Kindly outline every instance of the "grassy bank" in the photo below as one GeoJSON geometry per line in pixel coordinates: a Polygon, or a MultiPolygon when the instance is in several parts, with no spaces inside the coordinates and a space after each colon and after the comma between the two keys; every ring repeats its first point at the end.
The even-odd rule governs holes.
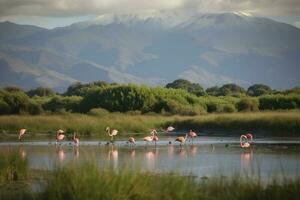
{"type": "MultiPolygon", "coordinates": [[[[12,180],[6,179],[7,175],[3,172],[0,184],[0,199],[54,199],[58,200],[63,199],[75,200],[88,199],[146,199],[150,200],[155,199],[179,199],[213,199],[211,200],[225,199],[298,199],[300,194],[300,178],[288,179],[281,181],[275,180],[268,183],[263,183],[258,179],[254,179],[238,176],[230,178],[221,176],[209,178],[199,179],[193,176],[182,176],[176,173],[162,174],[138,171],[132,171],[124,169],[117,171],[100,169],[94,162],[88,162],[83,164],[70,164],[62,168],[58,167],[52,171],[46,173],[42,173],[40,182],[37,182],[39,190],[34,190],[30,187],[31,177],[20,180],[12,180]]],[[[18,161],[10,163],[12,168],[18,161]]],[[[22,173],[22,169],[16,169],[18,173],[22,173]]],[[[2,159],[4,158],[0,156],[0,164],[2,159]]],[[[31,171],[27,167],[26,171],[31,171]]]]}
{"type": "Polygon", "coordinates": [[[203,117],[199,116],[191,118],[172,121],[172,124],[179,129],[184,129],[188,127],[192,129],[199,130],[203,130],[208,131],[225,133],[230,134],[248,132],[252,132],[258,134],[264,134],[274,136],[300,136],[300,112],[295,111],[293,112],[262,112],[244,113],[222,114],[213,114],[207,115],[203,117]]]}
{"type": "Polygon", "coordinates": [[[70,133],[76,131],[81,135],[97,137],[106,137],[105,131],[105,127],[110,126],[119,130],[119,136],[126,136],[126,133],[146,133],[152,128],[158,128],[173,125],[179,131],[184,131],[192,128],[198,132],[216,131],[223,132],[225,134],[231,134],[235,132],[239,133],[249,131],[258,134],[266,134],[280,136],[299,136],[300,130],[300,111],[291,111],[287,112],[265,112],[243,113],[221,114],[214,114],[200,115],[192,117],[182,116],[145,115],[135,115],[116,113],[109,113],[93,115],[73,114],[51,115],[39,115],[35,116],[25,115],[14,115],[0,116],[0,131],[3,138],[10,135],[14,136],[19,128],[26,128],[31,137],[39,133],[50,134],[52,137],[56,130],[61,129],[65,130],[70,133]]]}

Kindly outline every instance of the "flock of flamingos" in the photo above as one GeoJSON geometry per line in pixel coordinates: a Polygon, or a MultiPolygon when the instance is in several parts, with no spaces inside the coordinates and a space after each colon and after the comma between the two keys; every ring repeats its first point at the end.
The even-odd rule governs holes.
{"type": "MultiPolygon", "coordinates": [[[[193,141],[197,136],[197,134],[192,130],[191,130],[187,133],[186,133],[185,137],[181,136],[177,137],[174,142],[179,142],[180,146],[181,146],[186,143],[187,139],[191,140],[193,141]]],[[[253,135],[249,133],[240,136],[240,147],[245,148],[249,148],[253,140],[253,135]]],[[[143,141],[145,141],[147,146],[150,142],[154,142],[154,143],[156,147],[156,143],[158,140],[157,131],[154,129],[150,132],[150,136],[143,137],[143,141]]],[[[111,139],[110,138],[110,143],[112,143],[113,145],[114,140],[114,136],[118,135],[118,130],[114,129],[111,130],[110,127],[106,127],[106,132],[111,139]]],[[[65,139],[66,137],[63,130],[59,129],[56,133],[56,144],[57,144],[65,139]]],[[[73,133],[73,142],[75,146],[79,146],[79,137],[75,134],[77,133],[73,133]]],[[[135,137],[129,137],[127,141],[128,144],[132,147],[136,142],[134,138],[135,137]]],[[[22,137],[25,133],[27,129],[20,129],[18,137],[20,141],[22,137]]],[[[165,129],[162,130],[167,133],[175,130],[175,128],[171,126],[170,126],[165,129]]],[[[169,141],[169,144],[171,144],[171,141],[169,141]]]]}

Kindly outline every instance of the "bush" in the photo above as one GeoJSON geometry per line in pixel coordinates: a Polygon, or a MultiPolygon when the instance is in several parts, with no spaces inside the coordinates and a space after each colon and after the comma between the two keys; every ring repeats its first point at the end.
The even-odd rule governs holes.
{"type": "Polygon", "coordinates": [[[79,106],[82,99],[82,97],[74,96],[67,97],[55,96],[49,101],[44,104],[43,103],[43,108],[46,110],[53,112],[61,112],[70,111],[75,112],[79,110],[79,106]]]}
{"type": "Polygon", "coordinates": [[[300,96],[298,95],[290,94],[292,95],[285,95],[279,94],[277,95],[268,95],[260,97],[259,100],[260,109],[263,110],[268,110],[287,109],[299,109],[300,107],[300,96]]]}
{"type": "Polygon", "coordinates": [[[236,110],[235,106],[231,104],[226,104],[228,105],[224,105],[223,108],[223,112],[227,113],[231,113],[236,112],[236,110]]]}
{"type": "Polygon", "coordinates": [[[0,114],[19,114],[28,111],[29,103],[29,98],[22,90],[16,89],[11,89],[11,87],[8,91],[4,90],[0,90],[0,106],[1,112],[0,114]]]}
{"type": "Polygon", "coordinates": [[[241,99],[237,104],[238,111],[258,111],[259,109],[259,105],[257,100],[252,98],[243,98],[245,99],[241,99]]]}
{"type": "Polygon", "coordinates": [[[168,89],[159,87],[153,88],[148,87],[144,86],[128,85],[113,85],[108,87],[95,90],[91,92],[86,96],[83,99],[80,105],[80,110],[83,112],[88,112],[90,109],[100,107],[106,109],[111,112],[120,111],[118,112],[139,111],[143,113],[147,113],[153,111],[159,113],[163,111],[169,112],[175,114],[179,114],[196,113],[205,112],[206,110],[205,104],[198,98],[194,95],[192,95],[185,91],[176,89],[168,89]]]}
{"type": "Polygon", "coordinates": [[[10,108],[8,104],[2,99],[0,99],[0,114],[9,114],[10,112],[10,108]]]}
{"type": "Polygon", "coordinates": [[[31,101],[29,105],[28,112],[33,115],[43,114],[41,113],[43,113],[43,109],[41,105],[33,101],[31,101]]]}

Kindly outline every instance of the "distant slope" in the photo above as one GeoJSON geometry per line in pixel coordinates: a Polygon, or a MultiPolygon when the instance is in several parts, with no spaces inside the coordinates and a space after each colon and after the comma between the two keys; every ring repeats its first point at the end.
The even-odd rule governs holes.
{"type": "Polygon", "coordinates": [[[184,78],[201,84],[206,87],[232,82],[247,86],[254,83],[264,83],[276,88],[286,88],[300,85],[300,66],[300,30],[292,26],[267,19],[230,13],[183,16],[173,13],[164,13],[163,15],[151,16],[125,15],[108,15],[102,16],[92,21],[82,22],[65,27],[48,30],[35,27],[18,25],[6,22],[0,24],[0,71],[6,72],[5,79],[1,77],[0,85],[15,84],[21,85],[15,79],[23,80],[22,86],[28,88],[40,85],[49,86],[62,90],[71,83],[75,81],[87,82],[97,80],[102,80],[112,82],[129,82],[151,84],[163,84],[178,78],[184,78]],[[16,66],[14,60],[18,63],[23,63],[16,66]],[[27,79],[23,77],[31,77],[27,79]]]}

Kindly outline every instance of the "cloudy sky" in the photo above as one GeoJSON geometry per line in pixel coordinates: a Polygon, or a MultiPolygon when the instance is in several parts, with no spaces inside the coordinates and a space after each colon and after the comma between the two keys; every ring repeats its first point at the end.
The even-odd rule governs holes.
{"type": "Polygon", "coordinates": [[[294,25],[300,27],[300,0],[164,0],[166,1],[160,0],[0,0],[0,21],[11,21],[22,24],[30,24],[50,28],[68,25],[72,23],[92,19],[99,15],[115,13],[114,14],[138,13],[168,11],[180,11],[204,13],[234,12],[238,11],[247,12],[256,16],[260,16],[267,17],[294,25]]]}

